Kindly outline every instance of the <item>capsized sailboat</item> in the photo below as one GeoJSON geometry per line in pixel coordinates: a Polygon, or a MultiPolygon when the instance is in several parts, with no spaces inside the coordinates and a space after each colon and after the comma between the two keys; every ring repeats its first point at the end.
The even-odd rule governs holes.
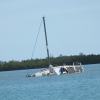
{"type": "Polygon", "coordinates": [[[40,77],[45,76],[58,75],[66,74],[77,73],[83,72],[84,68],[83,70],[83,65],[80,64],[82,63],[80,63],[76,65],[73,63],[73,65],[69,65],[55,66],[54,68],[52,64],[51,66],[49,54],[48,43],[47,34],[46,30],[45,17],[43,17],[44,32],[45,34],[46,48],[47,53],[48,65],[49,67],[40,71],[37,72],[30,75],[27,75],[27,77],[40,77]]]}

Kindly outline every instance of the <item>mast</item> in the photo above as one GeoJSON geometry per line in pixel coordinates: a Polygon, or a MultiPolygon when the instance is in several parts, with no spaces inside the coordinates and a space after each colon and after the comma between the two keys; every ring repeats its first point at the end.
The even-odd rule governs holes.
{"type": "Polygon", "coordinates": [[[50,65],[50,58],[49,54],[48,43],[46,30],[45,17],[43,17],[44,30],[45,35],[46,47],[48,60],[48,64],[50,65]]]}

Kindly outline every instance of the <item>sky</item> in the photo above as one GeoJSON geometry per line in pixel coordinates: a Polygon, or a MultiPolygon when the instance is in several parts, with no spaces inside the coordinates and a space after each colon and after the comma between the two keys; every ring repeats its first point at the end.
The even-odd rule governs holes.
{"type": "Polygon", "coordinates": [[[37,43],[34,54],[34,56],[32,56],[34,46],[36,38],[39,28],[39,26],[42,20],[42,17],[45,15],[48,40],[49,45],[50,55],[55,57],[61,55],[77,55],[81,53],[86,54],[100,54],[100,0],[0,0],[0,59],[1,61],[20,60],[24,60],[34,58],[32,59],[39,58],[44,58],[47,56],[46,51],[45,40],[44,35],[43,24],[42,22],[41,27],[37,43]]]}

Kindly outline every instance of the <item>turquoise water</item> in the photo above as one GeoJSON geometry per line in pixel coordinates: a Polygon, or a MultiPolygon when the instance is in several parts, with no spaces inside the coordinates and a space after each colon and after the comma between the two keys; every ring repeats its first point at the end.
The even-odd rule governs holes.
{"type": "Polygon", "coordinates": [[[4,72],[0,72],[0,100],[100,100],[100,64],[95,64],[93,65],[87,65],[85,66],[85,70],[83,73],[77,74],[65,75],[57,76],[53,76],[38,78],[27,78],[24,76],[28,73],[31,73],[37,71],[35,70],[28,70],[14,71],[4,72]]]}

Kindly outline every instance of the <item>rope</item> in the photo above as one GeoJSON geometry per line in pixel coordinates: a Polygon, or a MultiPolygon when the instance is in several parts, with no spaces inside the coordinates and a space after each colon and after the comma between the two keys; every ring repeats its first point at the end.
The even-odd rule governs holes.
{"type": "Polygon", "coordinates": [[[40,31],[42,22],[41,20],[38,31],[35,42],[32,52],[32,57],[30,58],[33,58],[35,53],[36,47],[37,42],[40,31]]]}

